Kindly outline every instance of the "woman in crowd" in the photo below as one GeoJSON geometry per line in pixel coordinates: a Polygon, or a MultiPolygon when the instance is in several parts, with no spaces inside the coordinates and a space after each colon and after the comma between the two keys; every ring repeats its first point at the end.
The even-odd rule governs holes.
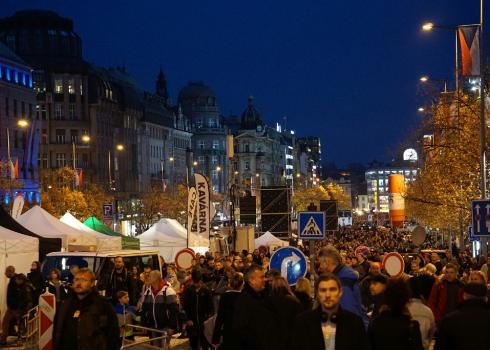
{"type": "Polygon", "coordinates": [[[409,290],[407,284],[400,279],[396,280],[391,280],[386,288],[384,298],[384,303],[380,310],[380,314],[371,321],[368,330],[368,337],[373,350],[395,349],[402,350],[423,350],[421,335],[418,321],[412,320],[407,308],[409,300],[409,290]]]}
{"type": "Polygon", "coordinates": [[[56,301],[56,308],[57,310],[59,306],[62,301],[67,297],[67,293],[63,284],[61,281],[61,273],[59,269],[55,268],[54,268],[50,271],[49,278],[47,284],[48,291],[53,294],[55,295],[56,301]]]}
{"type": "Polygon", "coordinates": [[[233,343],[235,338],[232,331],[232,326],[235,302],[240,294],[244,284],[244,279],[242,274],[237,272],[231,275],[228,280],[228,289],[221,295],[218,308],[212,342],[215,347],[219,346],[219,350],[235,349],[236,345],[233,343]]]}
{"type": "Polygon", "coordinates": [[[313,302],[311,290],[311,285],[310,281],[305,278],[300,278],[297,282],[296,286],[295,287],[294,294],[296,297],[300,302],[303,308],[303,311],[311,310],[313,305],[313,302]]]}
{"type": "Polygon", "coordinates": [[[45,285],[44,279],[41,272],[41,264],[38,260],[31,263],[31,269],[27,276],[28,281],[31,283],[33,292],[32,291],[33,305],[34,306],[38,305],[39,300],[39,296],[43,293],[45,285]]]}

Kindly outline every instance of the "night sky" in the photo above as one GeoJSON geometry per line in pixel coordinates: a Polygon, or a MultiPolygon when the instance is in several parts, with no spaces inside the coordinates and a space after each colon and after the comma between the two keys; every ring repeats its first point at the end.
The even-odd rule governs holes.
{"type": "Polygon", "coordinates": [[[75,30],[83,39],[84,59],[101,66],[110,67],[124,65],[145,90],[154,91],[154,82],[160,66],[164,68],[173,102],[177,99],[178,91],[190,80],[201,80],[214,89],[223,114],[241,114],[246,107],[248,95],[253,95],[256,107],[270,126],[287,118],[287,127],[302,136],[313,135],[322,137],[323,160],[342,166],[352,162],[367,162],[375,159],[387,161],[392,150],[396,149],[421,117],[416,113],[422,97],[417,96],[418,78],[422,75],[451,79],[454,62],[454,36],[450,31],[420,32],[420,25],[427,20],[448,25],[479,23],[479,0],[367,0],[333,1],[329,0],[275,1],[186,0],[182,1],[150,0],[133,1],[121,0],[76,1],[62,0],[1,0],[0,17],[6,17],[21,9],[49,9],[74,20],[75,30]]]}

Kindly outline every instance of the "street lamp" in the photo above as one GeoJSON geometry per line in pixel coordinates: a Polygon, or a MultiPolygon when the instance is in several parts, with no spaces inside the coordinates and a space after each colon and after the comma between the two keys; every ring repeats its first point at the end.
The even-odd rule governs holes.
{"type": "MultiPolygon", "coordinates": [[[[109,184],[109,190],[115,190],[115,186],[113,186],[112,172],[111,169],[111,150],[109,150],[108,153],[108,166],[109,184]]],[[[123,151],[125,149],[124,145],[120,144],[117,144],[115,148],[117,152],[118,151],[120,152],[123,151]]],[[[114,163],[116,163],[116,159],[114,156],[114,163]]]]}
{"type": "Polygon", "coordinates": [[[430,22],[426,23],[422,25],[422,30],[425,31],[429,31],[433,30],[434,26],[434,24],[430,22]]]}
{"type": "MultiPolygon", "coordinates": [[[[73,168],[76,172],[76,144],[74,138],[72,141],[72,152],[73,168]]],[[[82,134],[81,140],[83,143],[88,144],[90,141],[90,136],[86,134],[84,134],[83,136],[82,134]]]]}
{"type": "Polygon", "coordinates": [[[197,166],[198,164],[198,162],[197,161],[193,161],[193,166],[197,166]]]}
{"type": "Polygon", "coordinates": [[[424,107],[420,107],[417,109],[419,113],[420,111],[421,113],[425,111],[425,108],[424,107]]]}

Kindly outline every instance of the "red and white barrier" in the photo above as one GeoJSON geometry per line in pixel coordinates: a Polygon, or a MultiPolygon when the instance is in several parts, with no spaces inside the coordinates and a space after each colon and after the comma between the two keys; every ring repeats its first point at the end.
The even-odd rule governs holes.
{"type": "Polygon", "coordinates": [[[52,342],[53,330],[53,326],[56,309],[56,299],[54,294],[50,293],[46,290],[46,292],[40,295],[39,302],[39,350],[51,350],[53,346],[52,342]]]}

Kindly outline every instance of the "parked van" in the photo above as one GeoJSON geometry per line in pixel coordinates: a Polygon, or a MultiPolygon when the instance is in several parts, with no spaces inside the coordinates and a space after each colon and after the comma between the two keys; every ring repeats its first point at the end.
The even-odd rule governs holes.
{"type": "Polygon", "coordinates": [[[62,279],[67,278],[70,274],[70,265],[76,265],[81,268],[86,267],[90,269],[95,273],[97,280],[103,280],[108,277],[103,275],[108,273],[112,273],[114,265],[114,258],[119,256],[123,258],[125,265],[128,270],[133,266],[138,266],[142,272],[145,265],[149,265],[153,270],[161,270],[159,256],[157,250],[153,251],[149,250],[118,250],[116,251],[90,252],[53,252],[48,254],[43,262],[42,269],[43,276],[47,279],[52,268],[56,268],[60,270],[62,279]]]}

